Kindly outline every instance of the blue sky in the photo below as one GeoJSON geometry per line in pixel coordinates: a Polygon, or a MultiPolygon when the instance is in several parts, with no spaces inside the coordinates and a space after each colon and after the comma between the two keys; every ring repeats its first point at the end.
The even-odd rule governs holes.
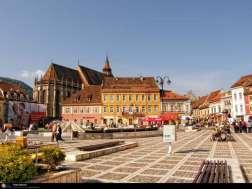
{"type": "Polygon", "coordinates": [[[192,90],[199,95],[203,95],[212,90],[221,88],[226,89],[242,75],[251,73],[252,49],[252,0],[120,0],[10,0],[0,0],[0,76],[7,76],[22,80],[33,86],[32,79],[36,73],[41,73],[47,69],[52,59],[56,63],[74,68],[77,64],[78,57],[82,65],[101,70],[107,53],[111,60],[111,64],[114,74],[118,76],[133,76],[144,75],[148,76],[169,75],[173,83],[168,88],[183,93],[192,90]]]}

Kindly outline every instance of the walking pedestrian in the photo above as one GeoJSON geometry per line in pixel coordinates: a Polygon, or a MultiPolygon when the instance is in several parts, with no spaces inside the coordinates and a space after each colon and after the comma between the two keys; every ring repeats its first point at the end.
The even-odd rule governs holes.
{"type": "Polygon", "coordinates": [[[34,126],[32,122],[31,122],[29,126],[28,132],[29,130],[29,132],[32,131],[33,127],[34,126]]]}
{"type": "Polygon", "coordinates": [[[248,127],[248,133],[251,133],[252,127],[252,116],[250,116],[248,120],[247,129],[248,127]]]}
{"type": "Polygon", "coordinates": [[[58,125],[54,122],[52,126],[52,133],[51,142],[54,142],[54,138],[56,138],[57,126],[58,125]]]}
{"type": "Polygon", "coordinates": [[[241,119],[238,123],[239,131],[239,133],[242,133],[243,127],[243,126],[241,119]]]}
{"type": "Polygon", "coordinates": [[[4,132],[4,127],[3,122],[0,118],[0,139],[2,144],[3,144],[3,140],[2,140],[4,132]]]}
{"type": "Polygon", "coordinates": [[[62,129],[59,123],[57,126],[56,139],[57,144],[59,140],[64,141],[64,139],[62,139],[62,129]]]}
{"type": "Polygon", "coordinates": [[[1,135],[1,141],[3,144],[2,139],[3,137],[4,139],[4,143],[7,143],[8,142],[8,138],[11,134],[10,128],[11,129],[12,128],[12,124],[8,124],[10,123],[6,124],[3,124],[1,131],[2,132],[1,135]]]}
{"type": "Polygon", "coordinates": [[[247,125],[245,121],[243,119],[242,124],[242,128],[243,132],[247,133],[247,125]]]}

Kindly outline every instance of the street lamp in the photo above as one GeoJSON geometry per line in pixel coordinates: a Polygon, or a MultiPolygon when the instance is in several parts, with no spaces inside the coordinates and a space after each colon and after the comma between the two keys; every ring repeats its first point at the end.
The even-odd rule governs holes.
{"type": "MultiPolygon", "coordinates": [[[[171,83],[171,81],[169,77],[167,76],[157,76],[156,78],[156,82],[159,83],[157,84],[161,86],[161,103],[162,105],[163,106],[163,102],[164,88],[165,83],[167,83],[167,85],[170,85],[171,83]]],[[[164,108],[162,106],[162,109],[164,108]]]]}

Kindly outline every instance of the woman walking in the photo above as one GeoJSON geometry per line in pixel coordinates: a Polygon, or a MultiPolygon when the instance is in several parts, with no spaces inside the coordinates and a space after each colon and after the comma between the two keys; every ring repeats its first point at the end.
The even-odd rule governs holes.
{"type": "Polygon", "coordinates": [[[57,126],[56,139],[57,144],[59,140],[64,141],[62,138],[62,129],[60,125],[59,123],[57,126]]]}

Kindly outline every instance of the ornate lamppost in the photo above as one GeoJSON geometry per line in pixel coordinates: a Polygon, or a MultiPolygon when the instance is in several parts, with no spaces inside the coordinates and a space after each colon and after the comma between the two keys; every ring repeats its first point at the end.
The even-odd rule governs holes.
{"type": "Polygon", "coordinates": [[[161,106],[162,109],[162,113],[163,111],[163,102],[164,88],[165,83],[168,85],[172,84],[171,83],[171,81],[169,77],[167,76],[157,76],[156,78],[156,82],[159,83],[157,84],[161,86],[161,101],[162,107],[161,106]]]}

